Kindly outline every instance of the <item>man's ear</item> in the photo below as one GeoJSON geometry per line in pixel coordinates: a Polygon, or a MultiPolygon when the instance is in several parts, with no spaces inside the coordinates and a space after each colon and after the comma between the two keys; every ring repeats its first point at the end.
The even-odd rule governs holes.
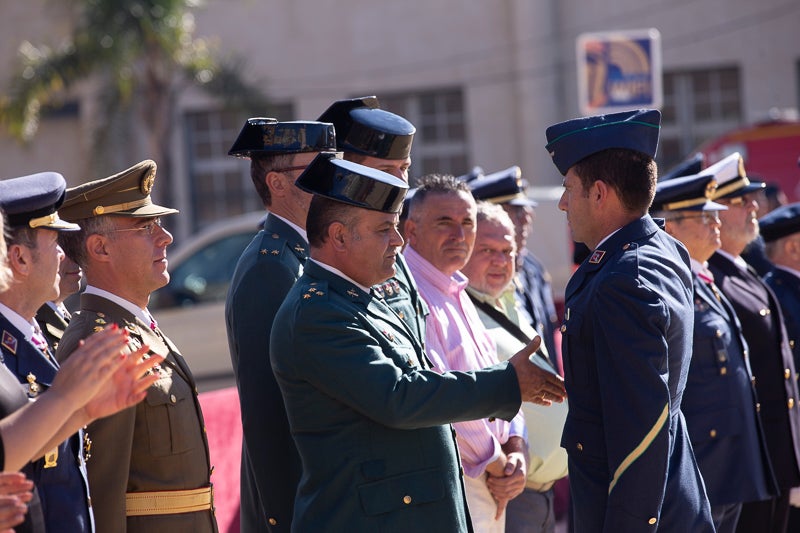
{"type": "Polygon", "coordinates": [[[108,238],[107,236],[99,234],[91,234],[86,239],[85,245],[88,256],[93,259],[100,262],[107,262],[111,259],[107,248],[108,238]]]}
{"type": "Polygon", "coordinates": [[[283,173],[271,171],[265,175],[265,183],[273,197],[281,197],[285,195],[287,184],[286,176],[283,173]]]}
{"type": "Polygon", "coordinates": [[[328,228],[328,237],[333,247],[336,252],[347,253],[347,239],[348,241],[347,228],[340,222],[332,222],[328,228]]]}
{"type": "Polygon", "coordinates": [[[404,239],[408,245],[413,245],[416,241],[416,229],[417,229],[415,221],[408,217],[404,222],[403,231],[403,235],[404,239]]]}
{"type": "Polygon", "coordinates": [[[609,195],[611,191],[607,183],[601,180],[595,180],[591,187],[589,191],[590,199],[594,202],[599,203],[603,203],[607,200],[609,195]]]}
{"type": "Polygon", "coordinates": [[[26,246],[19,244],[10,244],[7,249],[7,263],[12,272],[23,275],[28,275],[32,268],[33,257],[30,249],[26,246]]]}

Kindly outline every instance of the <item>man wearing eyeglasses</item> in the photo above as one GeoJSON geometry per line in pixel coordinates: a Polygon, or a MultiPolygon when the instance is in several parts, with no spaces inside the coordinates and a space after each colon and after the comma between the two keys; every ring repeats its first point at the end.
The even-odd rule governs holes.
{"type": "Polygon", "coordinates": [[[333,125],[325,122],[303,121],[280,122],[270,118],[250,118],[246,122],[228,154],[250,159],[251,180],[268,214],[262,227],[240,257],[228,292],[225,309],[229,349],[238,388],[243,430],[240,515],[241,530],[249,532],[290,531],[295,494],[302,470],[299,455],[290,433],[283,400],[269,362],[269,350],[273,319],[285,297],[302,273],[309,251],[306,233],[306,219],[312,195],[298,188],[294,182],[319,152],[333,152],[336,147],[333,125]]]}
{"type": "Polygon", "coordinates": [[[161,332],[147,308],[151,293],[169,282],[166,250],[173,237],[161,224],[161,216],[176,214],[178,210],[153,204],[150,195],[156,176],[156,164],[149,159],[117,174],[68,189],[62,216],[82,228],[61,240],[65,253],[79,264],[86,275],[87,287],[81,297],[80,313],[70,321],[57,352],[59,361],[69,357],[78,346],[79,340],[113,323],[128,330],[130,349],[146,345],[165,358],[156,370],[160,379],[148,389],[146,399],[133,407],[88,426],[91,449],[88,471],[97,531],[136,532],[189,531],[195,533],[208,533],[218,531],[213,509],[208,446],[194,378],[178,348],[161,332]]]}
{"type": "Polygon", "coordinates": [[[739,531],[786,532],[789,508],[789,490],[800,484],[800,409],[795,367],[784,324],[782,311],[774,293],[741,258],[741,252],[759,233],[755,192],[764,187],[763,183],[750,181],[746,175],[742,157],[739,153],[734,153],[706,169],[703,174],[715,175],[718,186],[712,198],[729,209],[720,212],[721,226],[720,231],[721,247],[709,260],[709,267],[717,285],[732,304],[741,323],[743,335],[749,347],[750,363],[760,406],[760,414],[764,429],[770,458],[781,495],[770,499],[744,503],[739,522],[739,531]]]}
{"type": "Polygon", "coordinates": [[[758,403],[748,360],[748,346],[741,333],[741,327],[731,304],[719,290],[707,266],[707,261],[720,246],[720,214],[727,210],[726,206],[710,201],[717,185],[711,174],[686,176],[659,182],[650,212],[655,217],[664,218],[666,231],[685,245],[690,257],[693,276],[694,318],[692,357],[681,405],[686,421],[695,456],[705,484],[717,533],[733,533],[736,529],[743,502],[769,499],[778,493],[768,456],[765,438],[758,412],[758,403]]]}

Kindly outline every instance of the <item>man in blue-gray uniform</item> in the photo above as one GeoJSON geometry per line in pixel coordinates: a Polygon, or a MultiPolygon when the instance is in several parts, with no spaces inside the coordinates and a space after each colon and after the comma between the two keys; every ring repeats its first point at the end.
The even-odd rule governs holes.
{"type": "Polygon", "coordinates": [[[251,179],[265,208],[269,211],[262,228],[244,251],[238,262],[226,300],[226,324],[231,358],[239,393],[243,431],[240,516],[242,532],[290,531],[294,495],[301,473],[300,459],[291,437],[282,399],[269,363],[269,347],[273,319],[284,298],[302,272],[308,253],[305,225],[311,195],[296,187],[294,181],[318,152],[335,150],[335,136],[332,124],[300,121],[282,122],[267,118],[252,118],[247,120],[228,155],[251,158],[251,179]]]}
{"type": "Polygon", "coordinates": [[[527,196],[525,183],[521,176],[521,169],[516,165],[507,169],[492,173],[467,182],[476,200],[482,200],[501,205],[514,222],[517,251],[514,282],[515,294],[529,324],[542,335],[547,354],[556,370],[560,371],[562,367],[559,356],[560,346],[556,344],[557,317],[552,288],[551,278],[544,265],[527,247],[527,239],[535,218],[534,208],[539,204],[527,196]]]}
{"type": "Polygon", "coordinates": [[[297,185],[314,194],[306,223],[311,252],[303,274],[284,300],[272,327],[282,334],[272,336],[270,354],[273,370],[284,397],[288,418],[303,464],[303,475],[298,488],[292,527],[297,531],[409,531],[421,528],[431,531],[461,532],[470,530],[454,435],[447,423],[493,416],[512,419],[523,400],[546,404],[564,399],[562,380],[527,360],[539,343],[539,338],[507,361],[483,370],[440,374],[430,369],[417,335],[370,288],[394,276],[396,258],[403,243],[396,224],[408,184],[383,172],[321,153],[300,177],[297,185]]]}
{"type": "Polygon", "coordinates": [[[690,255],[694,290],[694,328],[692,358],[681,407],[685,416],[696,459],[704,480],[717,533],[733,533],[736,529],[743,502],[769,499],[778,493],[758,412],[758,403],[749,363],[747,344],[741,334],[741,326],[730,303],[717,287],[706,262],[721,245],[719,212],[728,208],[709,199],[717,188],[712,175],[692,175],[659,182],[650,211],[653,217],[665,218],[665,230],[685,245],[690,255]]]}
{"type": "MultiPolygon", "coordinates": [[[[770,286],[780,304],[795,366],[795,382],[798,377],[797,370],[800,366],[800,203],[794,203],[776,208],[759,219],[760,234],[763,238],[766,256],[773,266],[772,270],[764,277],[764,281],[770,286]]],[[[800,529],[800,487],[792,487],[790,495],[790,509],[787,531],[796,531],[800,529]]]]}
{"type": "MultiPolygon", "coordinates": [[[[7,217],[8,235],[8,263],[13,277],[8,289],[0,294],[0,359],[16,376],[30,399],[34,400],[51,385],[59,367],[35,317],[38,308],[47,301],[57,299],[59,292],[59,266],[64,256],[57,240],[59,231],[79,231],[79,226],[60,219],[57,210],[65,200],[66,182],[62,176],[53,171],[0,181],[0,206],[7,217]]],[[[47,531],[92,532],[94,528],[84,454],[85,434],[80,431],[45,453],[43,458],[28,464],[22,471],[34,482],[40,498],[47,531]]]]}
{"type": "Polygon", "coordinates": [[[562,327],[562,353],[570,405],[561,443],[568,453],[574,532],[714,531],[709,505],[680,408],[691,357],[693,318],[692,280],[687,249],[661,229],[647,213],[653,198],[656,181],[655,157],[660,127],[660,113],[655,110],[639,110],[599,116],[579,118],[547,127],[547,149],[560,173],[566,177],[559,208],[565,211],[573,239],[586,245],[591,253],[572,276],[566,288],[565,317],[562,327]]]}
{"type": "MultiPolygon", "coordinates": [[[[337,139],[337,149],[343,153],[343,158],[387,173],[408,183],[409,179],[408,173],[411,163],[411,148],[416,128],[403,117],[379,108],[377,96],[367,96],[358,98],[335,101],[317,120],[334,123],[337,139]]],[[[424,346],[426,317],[429,313],[426,303],[419,295],[417,286],[403,255],[398,254],[396,264],[396,272],[394,276],[375,287],[375,294],[384,300],[412,330],[424,346]]]]}
{"type": "Polygon", "coordinates": [[[772,290],[739,255],[759,233],[755,193],[764,187],[763,182],[751,182],[746,173],[742,156],[736,152],[706,168],[703,172],[714,175],[718,185],[712,200],[727,206],[728,210],[720,212],[721,226],[720,231],[721,247],[708,261],[715,283],[732,304],[741,323],[743,335],[749,347],[750,362],[760,406],[760,414],[769,452],[780,494],[767,500],[744,503],[739,520],[738,531],[786,532],[789,507],[789,490],[800,484],[800,412],[796,403],[800,397],[795,376],[795,367],[784,324],[782,310],[772,290]]]}

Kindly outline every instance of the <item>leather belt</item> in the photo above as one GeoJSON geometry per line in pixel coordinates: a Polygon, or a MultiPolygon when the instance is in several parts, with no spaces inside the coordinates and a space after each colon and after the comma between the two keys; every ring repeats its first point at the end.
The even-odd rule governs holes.
{"type": "Polygon", "coordinates": [[[177,514],[209,510],[213,510],[213,491],[212,486],[202,488],[185,490],[138,492],[126,493],[126,516],[135,516],[177,514]]]}
{"type": "Polygon", "coordinates": [[[556,481],[552,481],[544,483],[537,483],[532,481],[528,481],[525,487],[541,493],[549,491],[554,485],[556,481]]]}

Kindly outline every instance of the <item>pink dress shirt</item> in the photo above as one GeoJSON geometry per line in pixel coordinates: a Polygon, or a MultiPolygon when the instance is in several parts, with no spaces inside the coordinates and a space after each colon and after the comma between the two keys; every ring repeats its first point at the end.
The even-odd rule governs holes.
{"type": "MultiPolygon", "coordinates": [[[[426,321],[426,352],[437,372],[478,370],[498,363],[495,344],[484,327],[474,306],[465,291],[469,280],[458,271],[451,278],[440,271],[408,246],[403,253],[422,297],[431,309],[426,321]]],[[[510,423],[499,418],[454,423],[464,474],[474,478],[481,476],[487,466],[498,458],[502,452],[501,446],[512,436],[526,437],[523,415],[521,410],[510,423]]]]}

